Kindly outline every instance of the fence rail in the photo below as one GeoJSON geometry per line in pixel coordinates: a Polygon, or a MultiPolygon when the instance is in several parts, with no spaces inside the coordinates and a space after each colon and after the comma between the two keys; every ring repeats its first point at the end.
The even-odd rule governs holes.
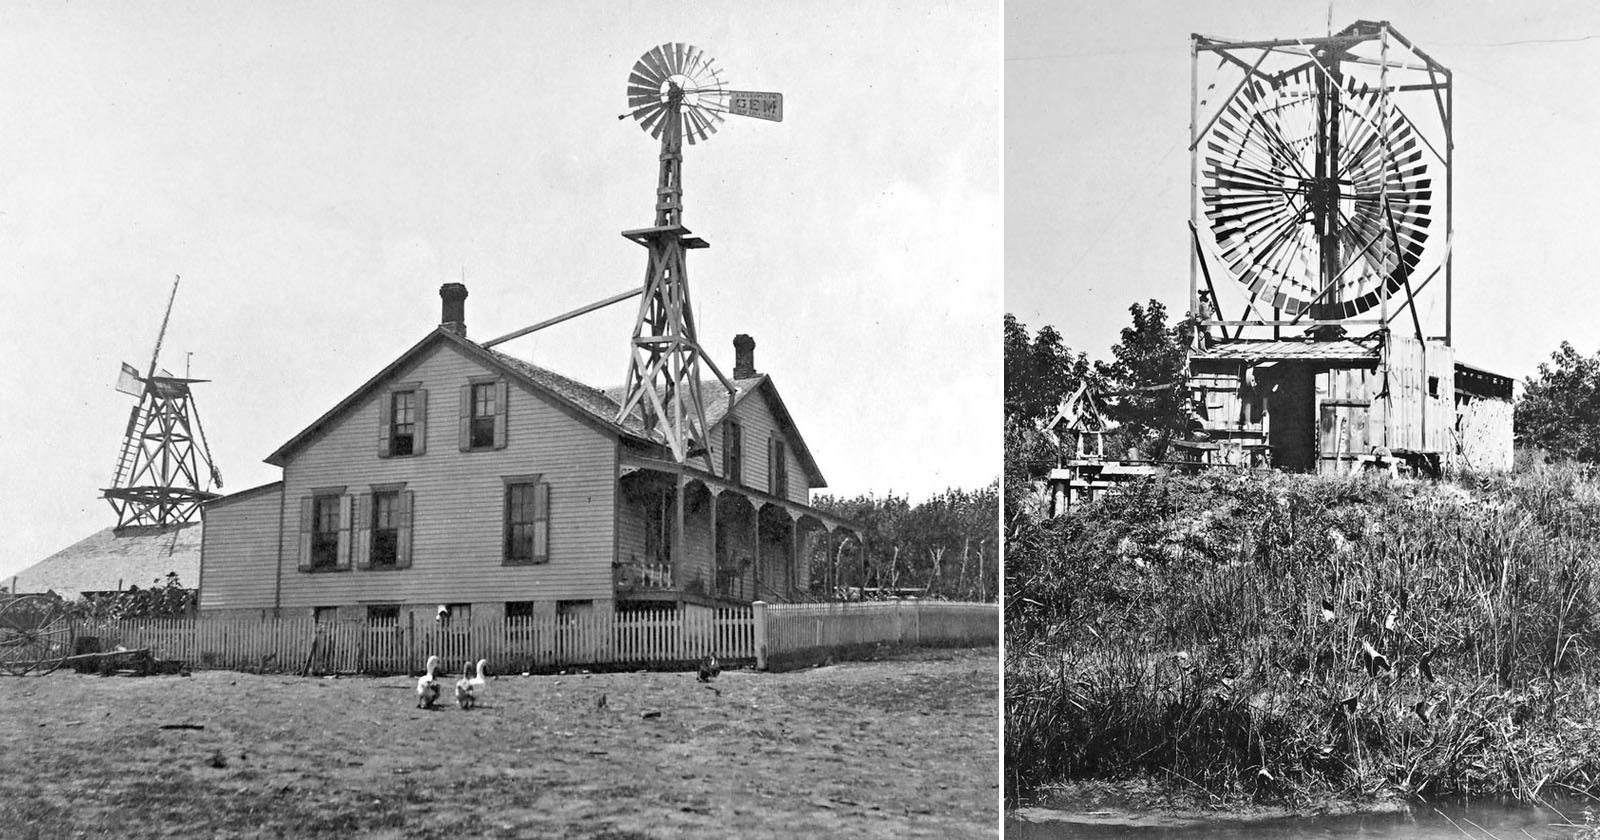
{"type": "Polygon", "coordinates": [[[487,658],[498,673],[547,669],[576,665],[622,665],[697,661],[711,655],[730,660],[754,658],[751,608],[690,608],[683,610],[650,610],[627,613],[481,620],[442,626],[432,623],[374,624],[363,621],[316,622],[309,618],[239,620],[235,618],[153,619],[77,622],[77,636],[97,637],[100,647],[150,648],[156,657],[190,662],[194,667],[279,672],[396,674],[419,671],[429,655],[440,655],[446,673],[460,673],[465,663],[487,658]]]}
{"type": "Polygon", "coordinates": [[[669,609],[471,621],[442,626],[429,622],[378,625],[364,621],[315,622],[312,618],[248,619],[229,618],[78,620],[77,636],[97,638],[100,648],[149,648],[157,658],[187,661],[192,667],[277,672],[398,674],[418,672],[429,655],[440,655],[446,673],[460,673],[465,663],[487,658],[498,673],[553,669],[569,666],[640,665],[694,662],[712,655],[724,660],[755,660],[763,668],[769,656],[784,662],[796,655],[875,644],[990,644],[998,638],[997,605],[926,601],[895,601],[815,604],[756,604],[751,607],[669,609]]]}
{"type": "Polygon", "coordinates": [[[833,652],[880,644],[926,646],[999,643],[999,612],[996,604],[909,599],[887,601],[770,605],[758,602],[754,605],[756,632],[755,654],[759,668],[797,664],[821,658],[833,652]]]}

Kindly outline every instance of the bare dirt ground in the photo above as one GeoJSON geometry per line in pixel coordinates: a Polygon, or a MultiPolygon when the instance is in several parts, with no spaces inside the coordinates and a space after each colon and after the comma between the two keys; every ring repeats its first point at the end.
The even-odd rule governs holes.
{"type": "Polygon", "coordinates": [[[436,711],[415,709],[415,679],[401,677],[320,679],[204,670],[191,676],[103,677],[61,671],[43,678],[0,677],[0,834],[9,837],[557,837],[561,838],[844,837],[994,837],[997,832],[997,657],[995,648],[922,650],[875,662],[844,663],[787,674],[727,670],[707,688],[688,673],[579,674],[491,679],[477,709],[463,712],[451,700],[449,676],[436,711]],[[162,729],[178,723],[204,729],[162,729]]]}

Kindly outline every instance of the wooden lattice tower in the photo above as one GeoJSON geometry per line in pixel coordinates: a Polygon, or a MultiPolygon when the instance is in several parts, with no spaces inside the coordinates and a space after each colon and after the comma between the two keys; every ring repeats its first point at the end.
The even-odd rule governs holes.
{"type": "Polygon", "coordinates": [[[781,94],[731,91],[725,88],[713,61],[696,48],[685,44],[663,44],[644,54],[634,66],[628,84],[629,115],[661,143],[654,225],[622,232],[624,237],[649,249],[642,297],[631,341],[625,395],[617,419],[621,424],[637,409],[647,434],[668,446],[678,464],[700,459],[708,470],[712,469],[704,401],[701,388],[701,364],[703,360],[731,392],[732,386],[710,361],[699,344],[687,282],[686,251],[709,246],[682,225],[682,149],[685,138],[692,145],[709,137],[727,113],[781,121],[781,94]]]}
{"type": "Polygon", "coordinates": [[[212,463],[190,387],[194,383],[206,381],[172,376],[156,367],[179,282],[175,280],[149,367],[142,380],[131,366],[123,363],[117,389],[140,398],[130,415],[111,485],[102,492],[118,515],[117,530],[135,526],[169,526],[193,521],[201,503],[220,495],[210,490],[222,486],[221,474],[212,463]]]}

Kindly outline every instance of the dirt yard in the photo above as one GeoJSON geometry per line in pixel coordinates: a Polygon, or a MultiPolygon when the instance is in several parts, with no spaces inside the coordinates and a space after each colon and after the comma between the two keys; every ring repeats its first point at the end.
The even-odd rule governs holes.
{"type": "Polygon", "coordinates": [[[435,711],[417,710],[412,678],[300,678],[205,670],[192,676],[102,677],[62,671],[44,678],[0,678],[0,832],[9,837],[449,837],[672,838],[733,837],[994,837],[997,832],[997,653],[987,648],[917,651],[879,662],[846,663],[782,674],[727,670],[707,688],[685,673],[579,674],[491,679],[477,709],[463,712],[450,701],[451,675],[435,711]]]}

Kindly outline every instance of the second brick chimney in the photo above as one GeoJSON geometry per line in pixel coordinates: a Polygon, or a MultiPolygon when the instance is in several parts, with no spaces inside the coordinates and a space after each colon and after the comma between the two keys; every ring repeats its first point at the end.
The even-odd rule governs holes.
{"type": "Polygon", "coordinates": [[[453,332],[463,337],[467,336],[464,314],[464,303],[469,293],[463,284],[451,282],[441,286],[439,292],[442,302],[441,327],[453,332]]]}
{"type": "Polygon", "coordinates": [[[759,375],[754,366],[753,358],[755,343],[752,337],[747,334],[737,334],[733,340],[735,352],[735,362],[732,374],[733,378],[738,379],[754,378],[759,375]]]}

